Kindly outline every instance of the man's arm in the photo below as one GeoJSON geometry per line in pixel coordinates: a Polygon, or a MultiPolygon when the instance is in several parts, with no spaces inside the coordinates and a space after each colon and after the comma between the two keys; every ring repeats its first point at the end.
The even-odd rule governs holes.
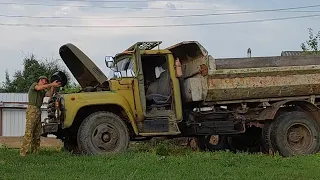
{"type": "Polygon", "coordinates": [[[50,84],[40,85],[36,85],[34,89],[38,91],[50,88],[51,87],[53,87],[52,83],[50,84]]]}
{"type": "Polygon", "coordinates": [[[49,90],[46,94],[46,97],[52,97],[55,91],[55,88],[53,87],[51,87],[50,92],[49,90]]]}
{"type": "Polygon", "coordinates": [[[47,89],[53,87],[59,87],[61,83],[56,81],[55,82],[48,84],[40,85],[36,84],[38,85],[35,85],[34,89],[38,91],[41,90],[47,89]]]}

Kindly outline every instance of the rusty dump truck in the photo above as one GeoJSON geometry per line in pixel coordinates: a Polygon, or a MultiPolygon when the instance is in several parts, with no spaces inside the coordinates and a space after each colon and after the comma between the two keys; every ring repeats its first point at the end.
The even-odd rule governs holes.
{"type": "Polygon", "coordinates": [[[65,94],[57,93],[50,99],[47,111],[48,115],[43,124],[43,133],[55,135],[64,142],[64,147],[70,151],[75,151],[86,154],[99,154],[120,152],[127,149],[130,141],[141,140],[147,140],[151,137],[165,136],[169,138],[184,137],[194,138],[199,148],[203,150],[261,151],[267,153],[278,153],[284,156],[318,153],[320,146],[320,112],[318,106],[320,98],[320,56],[314,55],[237,58],[214,59],[198,41],[185,41],[166,48],[160,48],[161,41],[153,42],[139,42],[114,56],[106,56],[105,64],[114,72],[113,78],[109,78],[78,48],[72,44],[62,45],[59,51],[61,58],[83,89],[77,93],[65,94]]]}

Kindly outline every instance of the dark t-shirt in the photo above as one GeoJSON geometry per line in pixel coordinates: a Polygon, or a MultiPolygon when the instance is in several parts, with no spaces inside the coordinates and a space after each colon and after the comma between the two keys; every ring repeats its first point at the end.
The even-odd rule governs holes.
{"type": "Polygon", "coordinates": [[[35,87],[37,84],[36,82],[32,84],[29,89],[28,96],[29,104],[32,105],[33,105],[39,108],[42,106],[43,102],[43,98],[45,97],[46,91],[44,90],[37,91],[35,88],[35,87]]]}

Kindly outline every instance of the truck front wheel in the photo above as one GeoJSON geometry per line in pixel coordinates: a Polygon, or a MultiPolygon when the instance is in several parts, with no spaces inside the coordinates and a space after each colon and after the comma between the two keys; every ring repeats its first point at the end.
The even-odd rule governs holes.
{"type": "Polygon", "coordinates": [[[320,147],[320,129],[317,123],[312,117],[307,114],[303,112],[297,111],[287,112],[279,116],[273,123],[273,127],[271,131],[271,139],[272,143],[282,156],[300,155],[307,154],[312,154],[317,153],[320,147]]]}
{"type": "Polygon", "coordinates": [[[119,116],[110,112],[106,112],[96,112],[87,117],[82,123],[79,128],[78,135],[77,134],[79,148],[82,153],[91,155],[100,154],[116,153],[127,149],[130,141],[128,130],[126,125],[119,116]]]}
{"type": "Polygon", "coordinates": [[[75,138],[75,140],[71,139],[73,140],[65,140],[63,143],[64,150],[65,150],[74,154],[79,154],[79,152],[77,142],[75,138]]]}

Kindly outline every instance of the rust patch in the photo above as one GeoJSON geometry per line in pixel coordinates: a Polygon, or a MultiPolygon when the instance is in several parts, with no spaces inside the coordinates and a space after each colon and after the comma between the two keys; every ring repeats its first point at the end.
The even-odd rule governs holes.
{"type": "Polygon", "coordinates": [[[208,75],[208,68],[205,64],[201,64],[203,65],[200,65],[200,72],[202,76],[204,76],[208,75]]]}
{"type": "Polygon", "coordinates": [[[273,120],[281,106],[289,103],[292,104],[294,104],[298,106],[306,112],[310,114],[317,122],[320,126],[320,113],[319,111],[320,109],[310,102],[303,100],[287,100],[283,101],[280,101],[273,104],[271,108],[268,108],[261,112],[258,118],[258,120],[273,120]]]}
{"type": "Polygon", "coordinates": [[[229,58],[217,59],[216,62],[217,69],[233,69],[244,68],[273,67],[295,66],[315,65],[315,64],[319,65],[320,61],[320,56],[318,55],[306,55],[302,56],[276,56],[262,57],[240,58],[229,58]]]}
{"type": "Polygon", "coordinates": [[[271,108],[268,108],[261,112],[258,118],[258,120],[272,120],[275,116],[279,108],[283,105],[290,101],[291,100],[288,100],[284,101],[280,101],[273,104],[271,108]]]}
{"type": "Polygon", "coordinates": [[[215,78],[209,77],[208,82],[208,95],[206,99],[208,101],[240,100],[241,99],[253,99],[257,98],[261,99],[265,98],[286,97],[301,96],[305,96],[317,94],[320,94],[320,73],[316,74],[304,74],[283,76],[247,77],[223,78],[215,78]]]}

